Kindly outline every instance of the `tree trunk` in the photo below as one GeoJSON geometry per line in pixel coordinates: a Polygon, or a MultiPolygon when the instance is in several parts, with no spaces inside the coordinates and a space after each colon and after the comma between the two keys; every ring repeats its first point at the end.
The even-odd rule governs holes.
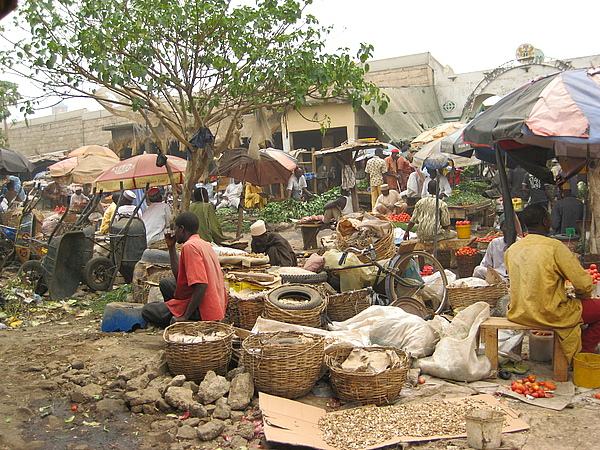
{"type": "Polygon", "coordinates": [[[181,207],[181,211],[186,211],[189,209],[189,205],[191,201],[191,196],[196,184],[205,172],[208,166],[208,162],[207,153],[213,153],[209,151],[210,149],[205,148],[203,149],[196,149],[190,152],[190,157],[187,164],[183,188],[181,207]]]}
{"type": "Polygon", "coordinates": [[[588,193],[589,203],[588,201],[591,219],[589,247],[591,254],[600,254],[600,165],[596,160],[596,164],[590,164],[588,167],[588,193]]]}

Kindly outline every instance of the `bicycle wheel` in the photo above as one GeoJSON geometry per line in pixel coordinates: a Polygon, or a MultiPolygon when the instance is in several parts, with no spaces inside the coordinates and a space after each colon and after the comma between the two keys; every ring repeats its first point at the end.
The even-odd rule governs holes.
{"type": "Polygon", "coordinates": [[[447,303],[447,287],[448,282],[444,269],[439,261],[430,253],[423,251],[413,251],[409,253],[398,255],[390,260],[388,267],[389,272],[385,281],[386,293],[390,304],[394,303],[400,297],[411,297],[420,301],[433,311],[436,315],[445,310],[447,303]],[[431,266],[433,270],[432,275],[439,274],[437,281],[428,285],[416,279],[406,277],[405,273],[410,267],[411,262],[421,274],[425,266],[431,266]]]}

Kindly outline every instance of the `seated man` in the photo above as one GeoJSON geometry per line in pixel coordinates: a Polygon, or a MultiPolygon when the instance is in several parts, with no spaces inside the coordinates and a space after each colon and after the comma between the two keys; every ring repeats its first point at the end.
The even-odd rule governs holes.
{"type": "Polygon", "coordinates": [[[256,208],[260,209],[267,205],[267,195],[263,191],[262,187],[254,185],[250,183],[246,183],[244,194],[244,209],[252,209],[256,208]]]}
{"type": "Polygon", "coordinates": [[[147,245],[157,242],[164,239],[166,231],[170,226],[172,215],[170,205],[164,202],[159,188],[154,187],[149,189],[147,194],[148,206],[141,216],[146,229],[146,235],[147,245]]]}
{"type": "MultiPolygon", "coordinates": [[[[134,202],[136,199],[135,193],[131,190],[125,190],[122,194],[119,199],[119,206],[117,207],[115,220],[118,220],[124,217],[131,217],[136,209],[134,202]]],[[[141,210],[138,208],[136,215],[137,217],[141,218],[141,210]]]]}
{"type": "Polygon", "coordinates": [[[239,206],[243,188],[243,183],[237,180],[233,180],[226,188],[221,200],[215,209],[227,208],[238,209],[239,206]]]}
{"type": "Polygon", "coordinates": [[[473,276],[485,280],[487,275],[487,268],[494,269],[498,274],[504,278],[508,278],[504,258],[508,245],[505,240],[506,236],[505,221],[504,215],[502,215],[499,220],[500,230],[503,232],[504,236],[498,237],[489,242],[488,246],[481,264],[475,267],[473,276]]]}
{"type": "Polygon", "coordinates": [[[288,241],[283,238],[280,234],[266,231],[266,223],[262,220],[258,220],[250,226],[250,233],[252,237],[251,246],[252,252],[257,253],[263,253],[269,256],[270,264],[274,266],[287,267],[297,267],[297,261],[295,253],[288,241]]]}
{"type": "Polygon", "coordinates": [[[380,186],[381,194],[377,199],[374,207],[373,208],[373,212],[385,215],[392,214],[400,214],[406,210],[407,206],[406,202],[402,198],[399,192],[389,188],[388,184],[383,184],[380,186]]]}
{"type": "Polygon", "coordinates": [[[533,327],[540,326],[554,328],[560,339],[563,350],[569,362],[578,351],[594,353],[600,340],[600,301],[590,299],[593,285],[591,277],[582,267],[573,253],[560,241],[547,237],[550,225],[550,219],[545,208],[538,203],[527,207],[520,216],[521,223],[527,228],[529,234],[506,250],[505,259],[508,274],[510,278],[510,303],[507,318],[517,323],[533,327]],[[568,298],[565,289],[566,280],[570,281],[578,298],[568,298]],[[582,322],[589,325],[582,335],[581,328],[582,322]]]}
{"type": "Polygon", "coordinates": [[[80,185],[73,185],[74,192],[70,198],[69,208],[71,212],[81,213],[90,200],[83,192],[83,187],[80,185]]]}
{"type": "Polygon", "coordinates": [[[578,231],[578,221],[583,220],[584,206],[582,202],[574,196],[568,183],[566,183],[562,186],[561,193],[561,199],[555,203],[552,209],[551,223],[551,227],[554,234],[566,234],[566,228],[573,228],[578,231]]]}
{"type": "Polygon", "coordinates": [[[222,270],[217,256],[209,243],[200,239],[197,233],[198,221],[195,215],[189,212],[183,212],[175,220],[174,235],[167,233],[165,239],[169,252],[172,272],[176,280],[169,278],[161,279],[160,284],[160,289],[165,301],[145,304],[142,310],[142,316],[148,322],[161,327],[165,327],[174,322],[209,320],[219,321],[224,318],[227,304],[227,300],[222,270]],[[175,243],[182,244],[180,254],[178,259],[175,243]]]}
{"type": "Polygon", "coordinates": [[[108,234],[110,225],[118,205],[120,197],[120,192],[114,192],[111,197],[111,203],[105,210],[99,230],[99,234],[108,234]]]}
{"type": "Polygon", "coordinates": [[[324,207],[324,218],[323,222],[326,224],[336,223],[342,216],[350,214],[353,212],[352,198],[345,192],[342,192],[342,196],[328,203],[324,207]]]}
{"type": "MultiPolygon", "coordinates": [[[[450,229],[450,218],[447,204],[443,200],[439,199],[439,223],[436,223],[436,200],[435,195],[437,187],[435,180],[431,180],[428,185],[428,195],[417,202],[411,219],[404,235],[404,240],[410,239],[410,231],[417,225],[417,233],[419,240],[426,242],[433,241],[436,232],[439,240],[456,238],[456,232],[450,229]]],[[[440,193],[440,197],[444,194],[440,193]]]]}

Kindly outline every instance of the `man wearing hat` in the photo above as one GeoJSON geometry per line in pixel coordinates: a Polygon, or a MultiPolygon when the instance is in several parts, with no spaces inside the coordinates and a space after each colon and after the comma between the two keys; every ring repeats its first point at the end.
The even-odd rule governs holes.
{"type": "Polygon", "coordinates": [[[407,181],[408,177],[413,170],[408,160],[400,155],[400,151],[396,148],[391,150],[391,155],[385,158],[387,168],[387,172],[385,174],[385,181],[389,186],[390,188],[399,192],[406,190],[407,181]]]}
{"type": "Polygon", "coordinates": [[[375,156],[369,159],[365,167],[365,171],[369,176],[371,203],[372,208],[374,208],[377,200],[381,193],[380,186],[384,184],[383,177],[387,170],[387,164],[383,158],[383,149],[378,147],[375,151],[375,156]]]}
{"type": "MultiPolygon", "coordinates": [[[[487,268],[493,269],[506,280],[508,276],[505,264],[504,255],[509,246],[506,242],[507,237],[505,226],[505,218],[504,214],[499,219],[499,226],[504,235],[496,238],[489,242],[485,255],[480,265],[475,267],[473,276],[485,280],[487,275],[487,268]]],[[[520,234],[520,226],[518,223],[518,219],[515,214],[516,223],[519,234],[520,234]]]]}
{"type": "Polygon", "coordinates": [[[250,233],[252,237],[251,246],[252,252],[257,253],[263,253],[269,256],[270,264],[274,266],[287,267],[297,267],[297,261],[295,253],[288,241],[283,238],[280,234],[273,232],[267,231],[265,222],[262,220],[258,220],[250,226],[250,233]]]}
{"type": "Polygon", "coordinates": [[[169,205],[163,202],[163,196],[158,187],[153,187],[148,190],[147,194],[148,206],[142,215],[142,219],[145,225],[146,231],[146,237],[148,245],[161,240],[165,238],[165,232],[170,225],[171,219],[171,209],[169,205]]]}
{"type": "MultiPolygon", "coordinates": [[[[121,196],[120,199],[119,205],[116,212],[117,217],[116,218],[117,220],[123,217],[131,217],[136,209],[136,206],[133,204],[136,198],[135,193],[131,190],[125,190],[121,196]]],[[[137,217],[141,218],[141,214],[138,208],[137,217]]]]}
{"type": "Polygon", "coordinates": [[[400,214],[407,210],[407,204],[402,198],[399,192],[390,188],[387,184],[382,184],[380,187],[381,195],[377,199],[374,207],[373,208],[373,212],[385,215],[392,214],[400,214]]]}
{"type": "Polygon", "coordinates": [[[78,184],[71,186],[74,192],[71,196],[69,205],[69,209],[71,212],[80,213],[85,207],[89,201],[89,198],[83,194],[83,187],[78,184]]]}

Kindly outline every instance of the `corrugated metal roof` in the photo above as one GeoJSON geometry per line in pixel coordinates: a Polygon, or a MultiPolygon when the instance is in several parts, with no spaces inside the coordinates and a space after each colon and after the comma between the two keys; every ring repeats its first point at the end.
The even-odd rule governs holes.
{"type": "Polygon", "coordinates": [[[387,148],[388,144],[382,142],[376,141],[368,142],[356,141],[346,143],[334,148],[323,150],[315,152],[315,156],[321,156],[333,154],[340,153],[348,151],[364,149],[373,148],[387,148]]]}

